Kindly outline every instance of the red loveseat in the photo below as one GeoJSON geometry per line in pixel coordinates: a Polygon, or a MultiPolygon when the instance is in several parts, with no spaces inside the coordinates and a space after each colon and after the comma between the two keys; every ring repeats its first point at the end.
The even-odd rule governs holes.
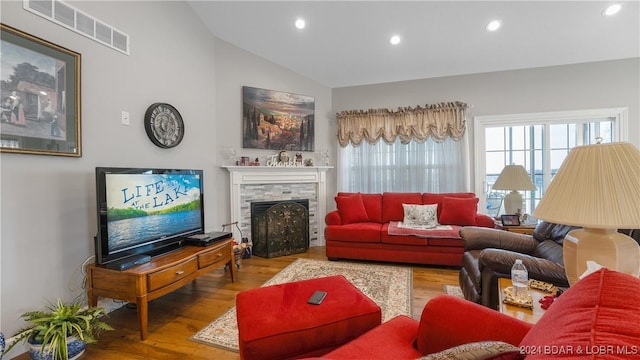
{"type": "Polygon", "coordinates": [[[325,218],[326,255],[331,261],[342,258],[350,259],[384,261],[434,265],[460,266],[465,244],[460,238],[459,231],[461,226],[495,227],[495,222],[491,217],[477,213],[478,200],[474,193],[400,193],[386,192],[382,194],[341,193],[335,197],[337,209],[328,213],[325,218]],[[402,222],[404,218],[403,204],[411,204],[422,205],[437,204],[437,218],[439,224],[451,226],[449,230],[412,231],[391,226],[393,235],[389,234],[390,222],[402,222]]]}
{"type": "Polygon", "coordinates": [[[423,310],[420,321],[403,316],[395,317],[331,352],[322,355],[321,359],[399,359],[428,359],[475,358],[470,355],[479,355],[479,348],[485,347],[481,358],[488,359],[529,359],[640,359],[640,325],[640,279],[618,272],[602,269],[581,280],[556,299],[539,321],[532,325],[477,304],[447,295],[441,295],[429,301],[423,310]],[[509,349],[493,349],[489,358],[487,353],[494,344],[487,341],[499,341],[514,345],[509,349]],[[479,346],[466,350],[471,342],[479,346]]]}

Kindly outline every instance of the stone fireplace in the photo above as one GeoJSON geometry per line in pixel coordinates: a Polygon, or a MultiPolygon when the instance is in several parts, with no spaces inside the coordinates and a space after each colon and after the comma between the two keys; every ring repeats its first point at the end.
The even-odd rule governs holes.
{"type": "MultiPolygon", "coordinates": [[[[231,222],[237,221],[243,235],[249,237],[253,242],[251,216],[251,202],[301,200],[308,200],[309,238],[309,246],[324,246],[324,217],[326,213],[326,172],[333,167],[328,166],[308,167],[279,167],[257,166],[224,166],[230,172],[230,188],[231,222]]],[[[240,239],[240,234],[234,233],[234,237],[240,239]]]]}

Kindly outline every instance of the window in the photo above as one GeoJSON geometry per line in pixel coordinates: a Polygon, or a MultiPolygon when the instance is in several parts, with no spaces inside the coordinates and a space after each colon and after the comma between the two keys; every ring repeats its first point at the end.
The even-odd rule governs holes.
{"type": "Polygon", "coordinates": [[[602,142],[626,141],[627,112],[626,108],[579,111],[495,116],[479,116],[475,118],[476,168],[476,194],[482,194],[480,208],[487,208],[486,214],[497,215],[495,207],[496,192],[490,189],[505,165],[513,164],[524,165],[537,188],[536,191],[522,192],[524,200],[524,213],[532,213],[543,195],[545,190],[570,150],[575,146],[595,143],[597,138],[602,138],[602,142]]]}
{"type": "Polygon", "coordinates": [[[393,144],[388,144],[380,140],[374,145],[364,142],[356,147],[350,144],[339,150],[339,190],[348,192],[381,193],[386,191],[403,192],[452,192],[463,191],[465,182],[464,161],[466,147],[463,141],[455,141],[448,138],[442,142],[437,142],[429,138],[423,143],[412,141],[407,144],[401,144],[399,137],[393,144]]]}

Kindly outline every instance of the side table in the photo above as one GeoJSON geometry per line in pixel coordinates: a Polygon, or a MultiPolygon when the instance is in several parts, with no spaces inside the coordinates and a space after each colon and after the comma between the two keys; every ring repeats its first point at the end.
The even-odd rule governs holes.
{"type": "Polygon", "coordinates": [[[534,231],[535,227],[535,226],[520,225],[518,226],[509,226],[505,227],[505,230],[512,232],[523,234],[532,235],[534,231]]]}
{"type": "Polygon", "coordinates": [[[535,229],[536,225],[523,225],[503,226],[500,222],[496,222],[496,227],[499,229],[507,231],[512,232],[523,234],[532,235],[535,229]]]}
{"type": "Polygon", "coordinates": [[[513,285],[511,280],[506,278],[499,278],[498,281],[499,303],[499,311],[502,313],[532,324],[536,323],[545,312],[541,307],[539,300],[550,294],[544,292],[536,289],[529,289],[529,294],[531,295],[533,304],[533,309],[528,309],[512,305],[506,304],[503,302],[504,298],[504,294],[503,289],[513,285]]]}

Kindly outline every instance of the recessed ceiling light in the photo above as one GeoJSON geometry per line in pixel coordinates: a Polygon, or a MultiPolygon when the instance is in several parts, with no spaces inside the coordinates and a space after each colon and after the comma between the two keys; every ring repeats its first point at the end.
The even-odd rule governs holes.
{"type": "Polygon", "coordinates": [[[501,22],[498,20],[493,20],[486,25],[486,30],[491,32],[495,31],[499,29],[501,25],[501,22]]]}
{"type": "Polygon", "coordinates": [[[605,16],[611,16],[617,14],[621,9],[622,5],[620,4],[614,4],[609,6],[601,13],[605,16]]]}
{"type": "Polygon", "coordinates": [[[400,36],[396,35],[392,35],[394,36],[391,36],[390,40],[389,40],[392,45],[396,45],[400,43],[401,41],[401,40],[400,36]]]}
{"type": "Polygon", "coordinates": [[[295,22],[295,24],[296,28],[300,29],[304,29],[306,25],[306,23],[304,19],[297,19],[295,22]]]}

